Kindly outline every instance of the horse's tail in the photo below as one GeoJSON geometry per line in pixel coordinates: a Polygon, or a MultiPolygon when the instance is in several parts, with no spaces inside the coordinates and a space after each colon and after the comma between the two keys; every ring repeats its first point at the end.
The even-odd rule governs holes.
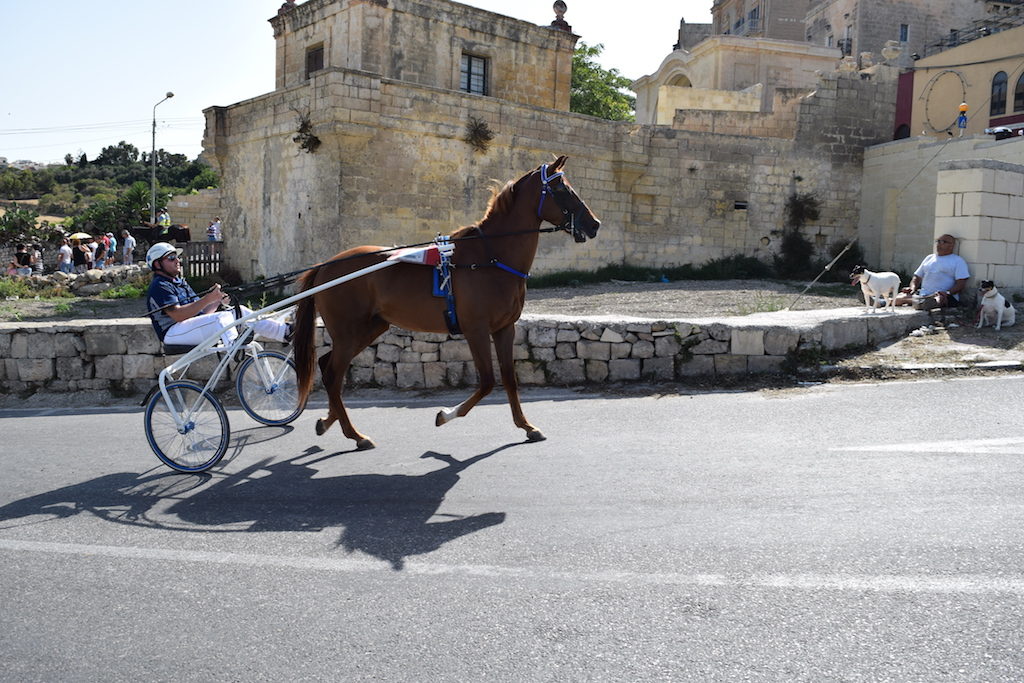
{"type": "MultiPolygon", "coordinates": [[[[316,308],[313,296],[307,296],[299,301],[295,315],[292,343],[295,361],[300,405],[305,405],[313,384],[316,362],[314,345],[315,335],[315,318],[316,308]]],[[[314,285],[314,279],[320,267],[315,267],[299,277],[300,291],[305,291],[314,285]]]]}

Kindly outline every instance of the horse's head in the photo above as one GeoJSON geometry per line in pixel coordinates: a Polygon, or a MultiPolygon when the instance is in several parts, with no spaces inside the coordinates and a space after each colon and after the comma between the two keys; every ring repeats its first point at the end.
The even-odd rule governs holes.
{"type": "Polygon", "coordinates": [[[600,222],[568,182],[563,169],[568,157],[563,155],[550,165],[544,164],[529,175],[536,177],[539,182],[539,197],[537,207],[537,216],[543,221],[547,221],[571,234],[576,242],[584,242],[589,238],[595,238],[600,226],[600,222]]]}

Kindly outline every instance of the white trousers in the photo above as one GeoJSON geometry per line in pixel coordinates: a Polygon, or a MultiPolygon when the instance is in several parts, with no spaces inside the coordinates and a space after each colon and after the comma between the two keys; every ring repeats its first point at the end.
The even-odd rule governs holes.
{"type": "MultiPolygon", "coordinates": [[[[164,344],[191,346],[197,345],[236,319],[233,310],[228,310],[198,315],[173,325],[167,330],[164,340],[164,344]]],[[[270,318],[253,321],[246,323],[253,327],[256,335],[273,341],[283,342],[287,328],[286,324],[270,318]]],[[[237,327],[230,327],[221,336],[223,344],[228,347],[238,336],[237,327]]],[[[253,311],[244,306],[240,308],[243,315],[247,315],[253,311]]]]}

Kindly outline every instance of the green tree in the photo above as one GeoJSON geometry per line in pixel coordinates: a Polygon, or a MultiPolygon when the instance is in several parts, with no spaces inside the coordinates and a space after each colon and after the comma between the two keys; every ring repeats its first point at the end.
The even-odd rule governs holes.
{"type": "Polygon", "coordinates": [[[139,157],[139,150],[135,146],[121,140],[116,146],[109,146],[102,149],[99,155],[92,163],[99,165],[112,166],[124,166],[132,164],[138,161],[139,157]]]}
{"type": "Polygon", "coordinates": [[[219,187],[219,178],[216,172],[211,167],[204,167],[192,180],[188,186],[189,191],[211,188],[219,187]]]}
{"type": "Polygon", "coordinates": [[[603,44],[589,46],[581,41],[574,51],[572,73],[570,111],[616,121],[635,121],[635,97],[622,91],[631,85],[631,80],[623,76],[615,69],[604,70],[595,60],[604,49],[603,44]]]}
{"type": "Polygon", "coordinates": [[[140,181],[132,184],[118,199],[118,207],[120,211],[121,228],[129,228],[148,221],[149,215],[150,189],[147,183],[140,181]]]}

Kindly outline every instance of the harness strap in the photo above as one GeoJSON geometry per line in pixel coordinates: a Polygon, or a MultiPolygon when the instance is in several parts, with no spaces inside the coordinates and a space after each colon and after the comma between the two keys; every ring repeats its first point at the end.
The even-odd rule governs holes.
{"type": "Polygon", "coordinates": [[[435,241],[438,247],[439,262],[436,268],[437,278],[440,281],[438,287],[445,297],[446,307],[444,318],[447,329],[452,336],[462,333],[458,322],[455,305],[455,300],[451,277],[451,257],[454,252],[455,245],[445,236],[438,235],[435,241]]]}
{"type": "Polygon", "coordinates": [[[492,260],[493,265],[500,269],[517,276],[523,279],[527,279],[531,276],[527,273],[523,273],[501,262],[496,259],[492,260]]]}
{"type": "Polygon", "coordinates": [[[557,172],[549,176],[547,172],[549,165],[545,164],[540,167],[541,183],[541,195],[538,206],[537,213],[537,217],[541,218],[542,210],[546,196],[553,191],[549,187],[550,182],[564,175],[562,171],[557,172]]]}

